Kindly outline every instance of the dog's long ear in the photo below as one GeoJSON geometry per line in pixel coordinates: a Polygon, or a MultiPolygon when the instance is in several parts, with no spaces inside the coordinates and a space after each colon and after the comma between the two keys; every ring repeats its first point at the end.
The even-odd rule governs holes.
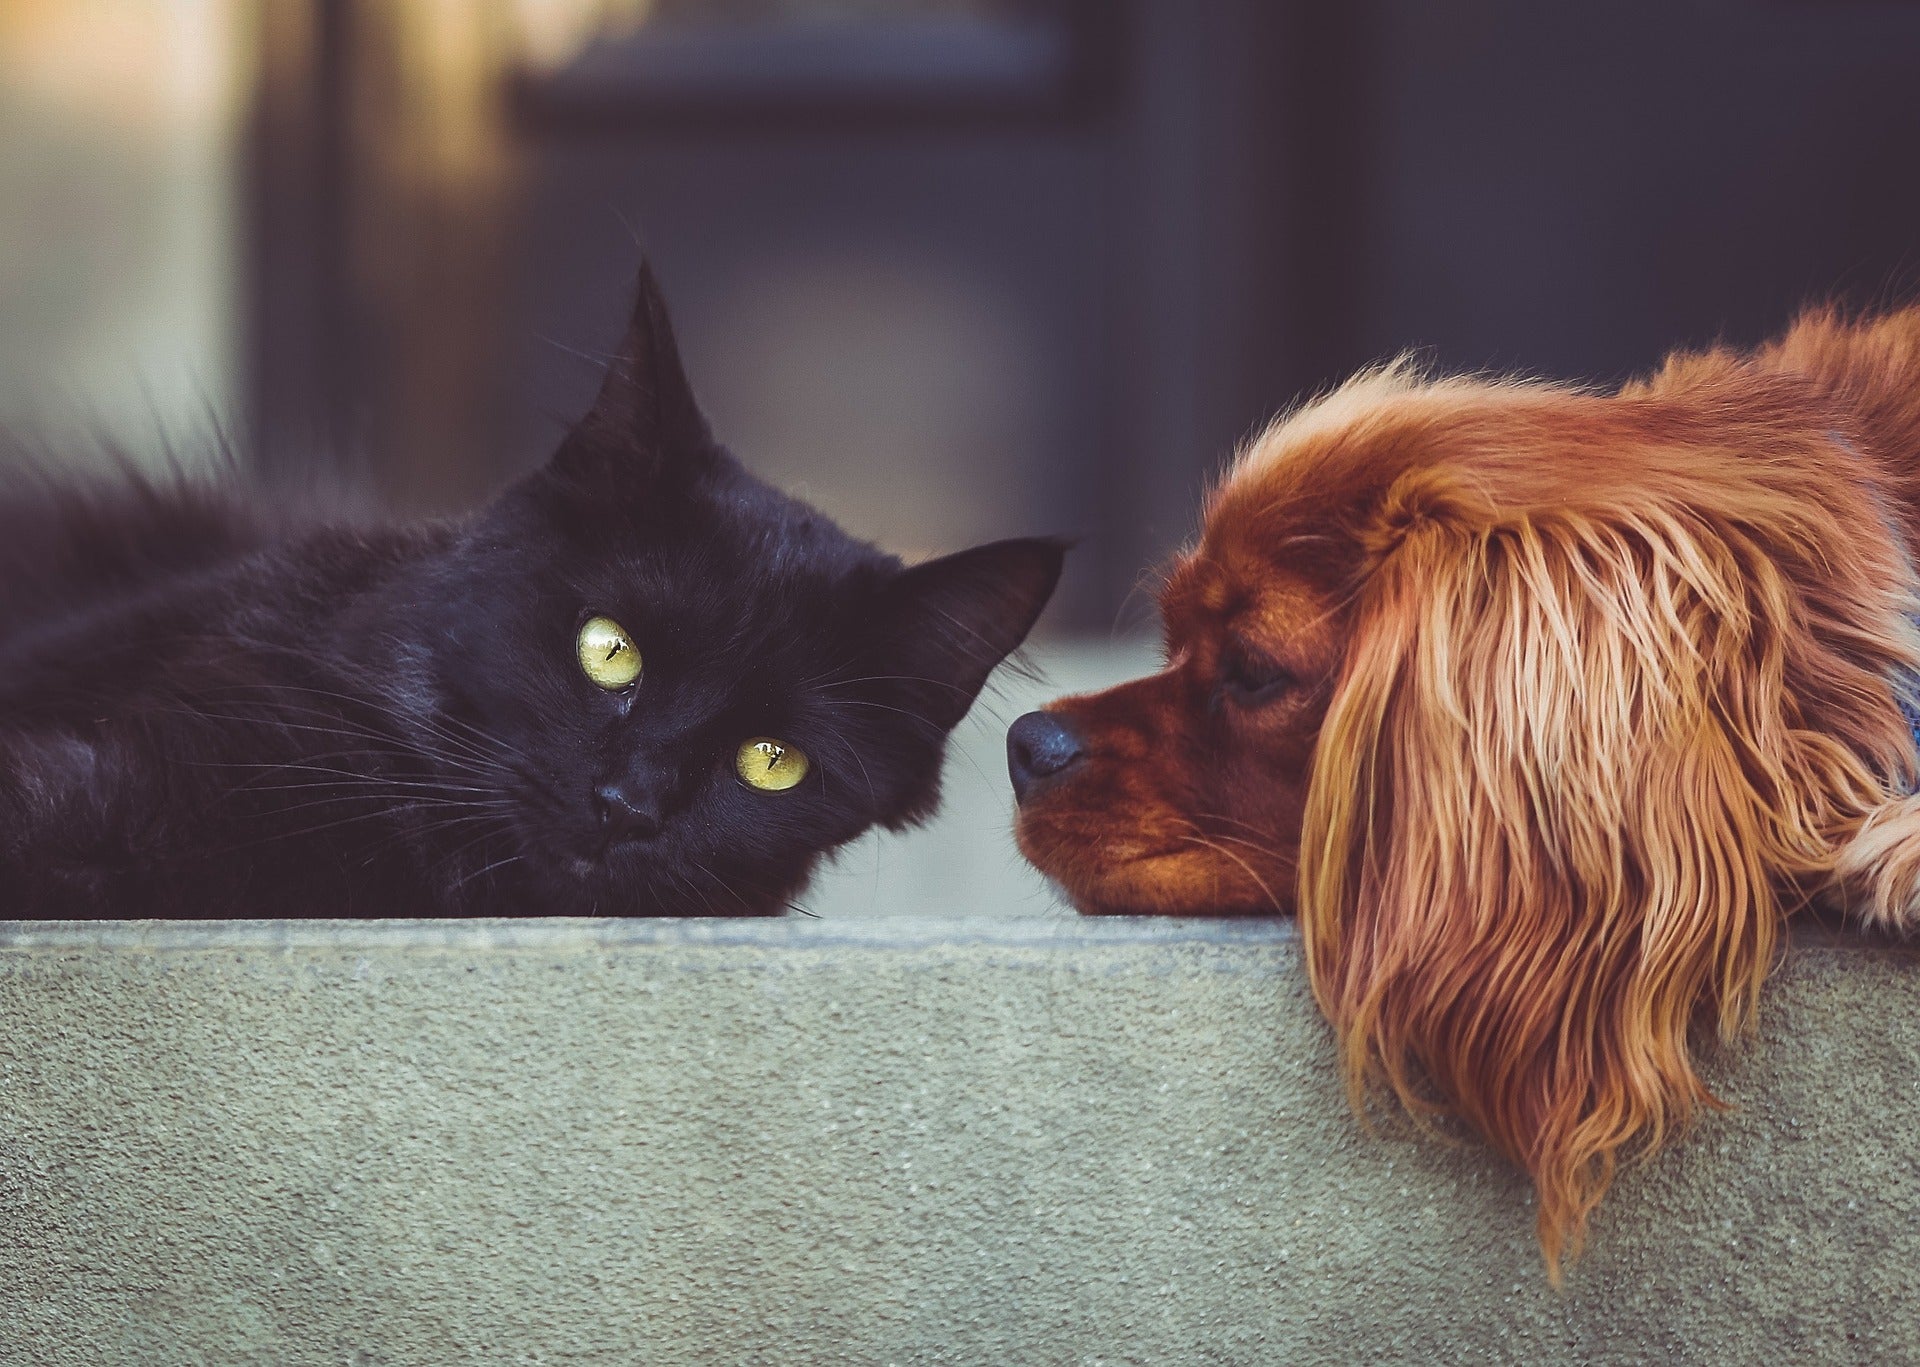
{"type": "MultiPolygon", "coordinates": [[[[1624,1145],[1655,1146],[1702,1104],[1717,1105],[1696,1071],[1687,1036],[1697,1019],[1730,1036],[1750,1022],[1780,924],[1779,881],[1832,873],[1835,836],[1887,797],[1886,780],[1842,742],[1801,720],[1786,678],[1826,651],[1809,637],[1804,595],[1739,525],[1650,505],[1597,518],[1564,511],[1519,515],[1429,472],[1405,478],[1388,494],[1353,643],[1319,740],[1303,829],[1299,911],[1314,991],[1338,1030],[1355,1106],[1378,1076],[1411,1108],[1460,1114],[1535,1178],[1540,1241],[1553,1277],[1578,1245],[1624,1145]]],[[[1848,678],[1870,700],[1875,681],[1848,678]]]]}

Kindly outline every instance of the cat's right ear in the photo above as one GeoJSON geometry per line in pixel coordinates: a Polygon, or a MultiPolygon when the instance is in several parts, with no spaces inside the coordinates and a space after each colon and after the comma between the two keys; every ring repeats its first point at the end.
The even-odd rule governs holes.
{"type": "Polygon", "coordinates": [[[631,320],[591,409],[570,432],[549,464],[553,471],[576,482],[606,487],[649,481],[665,464],[709,448],[713,439],[686,378],[663,297],[649,264],[641,263],[631,320]]]}
{"type": "Polygon", "coordinates": [[[1027,538],[986,544],[903,570],[886,588],[875,631],[886,644],[886,661],[909,702],[910,712],[945,732],[961,721],[992,672],[1026,638],[1057,585],[1069,543],[1058,538],[1027,538]]]}

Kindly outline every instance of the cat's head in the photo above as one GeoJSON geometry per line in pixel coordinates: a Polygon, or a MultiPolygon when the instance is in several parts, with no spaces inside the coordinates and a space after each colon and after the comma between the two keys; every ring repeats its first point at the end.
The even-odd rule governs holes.
{"type": "Polygon", "coordinates": [[[767,914],[783,910],[822,854],[877,823],[899,829],[934,810],[945,742],[994,669],[1025,637],[1055,587],[1065,550],[1053,539],[1001,541],[911,567],[848,535],[822,514],[755,479],[715,443],[684,376],[659,291],[644,267],[632,323],[595,403],[546,466],[507,491],[476,520],[430,590],[441,619],[414,663],[443,731],[466,742],[448,754],[499,813],[508,881],[551,911],[590,914],[767,914]]]}

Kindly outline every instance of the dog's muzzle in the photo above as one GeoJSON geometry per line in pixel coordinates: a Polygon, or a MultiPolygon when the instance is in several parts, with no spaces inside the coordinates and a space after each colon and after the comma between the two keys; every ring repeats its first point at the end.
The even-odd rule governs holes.
{"type": "Polygon", "coordinates": [[[1024,714],[1011,725],[1007,736],[1008,768],[1017,803],[1023,803],[1032,795],[1051,785],[1069,772],[1084,759],[1085,753],[1079,736],[1056,715],[1043,711],[1024,714]]]}

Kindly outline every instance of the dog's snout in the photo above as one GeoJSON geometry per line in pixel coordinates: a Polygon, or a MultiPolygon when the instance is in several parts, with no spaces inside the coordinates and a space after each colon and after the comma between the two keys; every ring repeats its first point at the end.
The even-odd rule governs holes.
{"type": "Polygon", "coordinates": [[[1022,715],[1010,727],[1007,738],[1009,773],[1017,801],[1024,801],[1032,792],[1071,769],[1085,756],[1080,737],[1057,716],[1042,710],[1022,715]]]}

